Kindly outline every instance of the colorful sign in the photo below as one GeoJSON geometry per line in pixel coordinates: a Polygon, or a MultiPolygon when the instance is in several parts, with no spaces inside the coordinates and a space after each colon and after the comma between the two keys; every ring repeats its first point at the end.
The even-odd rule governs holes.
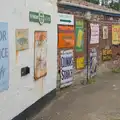
{"type": "Polygon", "coordinates": [[[29,45],[28,44],[28,29],[16,29],[15,36],[16,34],[16,50],[19,51],[23,50],[28,49],[29,45]]]}
{"type": "Polygon", "coordinates": [[[97,52],[96,48],[92,48],[90,52],[90,76],[91,78],[95,76],[96,76],[97,68],[97,61],[98,63],[97,58],[97,52]]]}
{"type": "Polygon", "coordinates": [[[102,60],[104,61],[108,61],[112,59],[112,50],[110,49],[103,49],[102,52],[102,60]]]}
{"type": "Polygon", "coordinates": [[[76,46],[75,47],[77,52],[81,52],[84,51],[84,24],[83,20],[76,20],[76,46]]]}
{"type": "Polygon", "coordinates": [[[73,50],[64,50],[66,51],[63,50],[59,53],[61,54],[60,57],[60,67],[61,71],[60,69],[61,81],[61,88],[64,87],[71,85],[73,80],[73,66],[74,68],[73,63],[73,50]]]}
{"type": "Polygon", "coordinates": [[[51,15],[45,14],[44,13],[40,11],[41,12],[34,12],[30,11],[29,14],[29,21],[32,22],[36,22],[40,24],[40,25],[44,25],[42,24],[46,23],[50,24],[51,22],[51,15]]]}
{"type": "Polygon", "coordinates": [[[84,57],[79,57],[77,58],[76,59],[76,67],[79,71],[79,69],[83,69],[85,66],[84,61],[84,57]]]}
{"type": "Polygon", "coordinates": [[[108,39],[108,26],[103,26],[103,39],[108,39]]]}
{"type": "Polygon", "coordinates": [[[59,13],[58,14],[58,24],[65,25],[74,25],[74,15],[67,14],[59,13]]]}
{"type": "Polygon", "coordinates": [[[91,24],[93,23],[90,24],[91,30],[91,35],[90,44],[95,44],[99,43],[99,24],[91,24]]]}
{"type": "Polygon", "coordinates": [[[34,36],[35,40],[34,41],[34,47],[35,45],[34,50],[35,48],[34,52],[35,56],[34,61],[35,59],[34,67],[35,65],[34,70],[34,76],[35,80],[39,80],[38,79],[47,75],[47,32],[45,31],[35,31],[34,36]]]}
{"type": "Polygon", "coordinates": [[[75,43],[75,37],[74,30],[74,26],[65,26],[61,25],[59,26],[58,27],[58,48],[73,48],[75,43]]]}
{"type": "Polygon", "coordinates": [[[9,51],[8,46],[9,46],[8,42],[9,44],[8,37],[8,23],[6,23],[0,22],[0,92],[1,92],[8,89],[9,85],[9,51]]]}
{"type": "Polygon", "coordinates": [[[120,25],[112,25],[112,43],[113,45],[117,45],[120,44],[120,25]]]}

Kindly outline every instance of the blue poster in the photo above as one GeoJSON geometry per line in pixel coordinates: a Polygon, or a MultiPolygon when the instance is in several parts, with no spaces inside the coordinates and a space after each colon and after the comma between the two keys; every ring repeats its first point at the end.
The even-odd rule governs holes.
{"type": "Polygon", "coordinates": [[[9,85],[9,55],[8,44],[9,46],[8,41],[8,23],[0,22],[0,92],[1,92],[8,89],[9,85]]]}
{"type": "Polygon", "coordinates": [[[61,72],[60,70],[61,78],[61,87],[60,85],[61,88],[71,85],[73,82],[73,68],[74,68],[73,64],[74,66],[73,61],[73,50],[71,49],[67,50],[61,50],[61,54],[60,58],[61,56],[60,60],[61,58],[60,64],[61,72]]]}

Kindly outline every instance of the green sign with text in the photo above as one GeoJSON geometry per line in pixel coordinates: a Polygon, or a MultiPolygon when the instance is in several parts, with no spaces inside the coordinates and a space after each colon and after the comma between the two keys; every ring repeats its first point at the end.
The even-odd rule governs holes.
{"type": "Polygon", "coordinates": [[[45,14],[44,13],[40,11],[41,12],[31,12],[30,10],[29,15],[29,21],[32,22],[37,22],[41,25],[45,23],[46,23],[50,24],[51,22],[51,15],[45,14]]]}

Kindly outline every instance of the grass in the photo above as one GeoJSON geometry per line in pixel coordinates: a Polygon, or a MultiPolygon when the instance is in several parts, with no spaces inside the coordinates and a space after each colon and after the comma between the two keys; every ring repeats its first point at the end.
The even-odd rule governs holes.
{"type": "Polygon", "coordinates": [[[113,71],[111,72],[116,73],[120,73],[120,68],[116,68],[111,70],[113,71]]]}
{"type": "Polygon", "coordinates": [[[90,78],[88,81],[89,84],[92,84],[96,83],[96,82],[95,78],[90,78]]]}

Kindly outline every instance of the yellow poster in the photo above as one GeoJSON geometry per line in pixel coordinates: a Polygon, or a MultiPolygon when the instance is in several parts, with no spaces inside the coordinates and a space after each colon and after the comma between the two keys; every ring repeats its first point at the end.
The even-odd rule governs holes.
{"type": "Polygon", "coordinates": [[[76,59],[76,65],[77,69],[83,69],[84,67],[84,57],[80,57],[76,59]]]}
{"type": "Polygon", "coordinates": [[[120,44],[120,25],[112,25],[112,43],[113,45],[117,45],[120,44]]]}

